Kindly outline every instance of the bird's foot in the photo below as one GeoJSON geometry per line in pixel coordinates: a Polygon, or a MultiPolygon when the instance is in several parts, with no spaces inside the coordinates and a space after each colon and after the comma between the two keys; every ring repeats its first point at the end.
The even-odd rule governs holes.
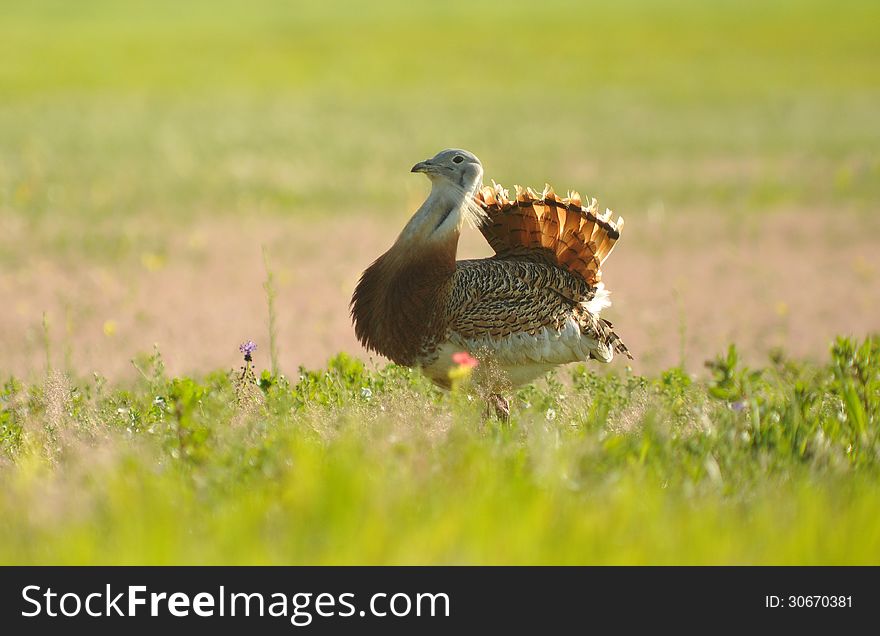
{"type": "Polygon", "coordinates": [[[510,418],[510,408],[509,401],[498,393],[489,394],[487,408],[487,415],[491,415],[492,408],[496,416],[504,423],[508,423],[510,418]]]}

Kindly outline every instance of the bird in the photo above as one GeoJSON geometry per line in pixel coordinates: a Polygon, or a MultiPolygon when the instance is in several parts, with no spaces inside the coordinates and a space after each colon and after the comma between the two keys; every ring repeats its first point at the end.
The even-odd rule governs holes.
{"type": "Polygon", "coordinates": [[[624,219],[612,222],[610,209],[600,215],[595,198],[584,206],[577,191],[561,197],[547,184],[541,192],[516,186],[514,198],[500,184],[482,185],[484,171],[480,160],[470,151],[450,148],[412,166],[411,172],[424,174],[431,182],[430,194],[406,224],[391,247],[364,270],[351,297],[350,310],[356,337],[364,347],[402,366],[417,367],[438,386],[449,389],[456,355],[466,351],[479,361],[480,368],[493,370],[494,380],[487,397],[500,417],[509,417],[510,407],[504,391],[533,381],[558,365],[589,360],[609,363],[616,353],[633,357],[601,312],[610,305],[609,294],[601,281],[601,267],[619,238],[624,219]],[[482,259],[456,260],[460,234],[466,223],[480,230],[496,254],[482,259]]]}

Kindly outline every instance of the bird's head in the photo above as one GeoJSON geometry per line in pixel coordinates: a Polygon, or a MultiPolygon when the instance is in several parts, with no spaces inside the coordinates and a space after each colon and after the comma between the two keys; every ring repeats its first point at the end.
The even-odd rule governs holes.
{"type": "Polygon", "coordinates": [[[447,149],[441,151],[432,158],[418,163],[410,171],[424,173],[432,182],[435,187],[450,184],[470,195],[474,194],[482,182],[483,169],[479,159],[473,154],[463,149],[447,149]]]}

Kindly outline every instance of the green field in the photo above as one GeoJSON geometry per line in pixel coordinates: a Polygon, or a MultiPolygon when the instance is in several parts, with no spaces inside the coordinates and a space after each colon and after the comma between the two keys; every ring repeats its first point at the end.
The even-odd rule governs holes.
{"type": "Polygon", "coordinates": [[[164,376],[159,355],[142,362],[144,377],[132,390],[112,390],[103,383],[70,384],[57,375],[36,388],[7,383],[2,394],[3,495],[0,499],[0,561],[24,563],[445,563],[772,563],[855,564],[880,562],[880,340],[836,343],[829,364],[814,368],[780,358],[761,372],[741,368],[734,349],[715,361],[711,380],[696,384],[677,368],[653,378],[596,374],[577,367],[566,386],[555,380],[519,391],[510,424],[484,419],[485,404],[463,390],[441,395],[419,375],[396,366],[368,372],[360,362],[341,355],[326,370],[301,371],[298,378],[271,377],[241,382],[241,374],[213,373],[202,382],[164,376]]]}
{"type": "MultiPolygon", "coordinates": [[[[160,250],[168,246],[168,224],[226,217],[388,214],[422,189],[405,171],[414,161],[451,145],[477,149],[491,176],[540,186],[550,174],[557,183],[600,184],[602,198],[621,210],[645,209],[664,199],[680,208],[737,215],[803,207],[831,210],[869,210],[880,194],[880,126],[877,122],[880,9],[872,2],[719,3],[627,1],[606,5],[552,0],[538,3],[472,2],[415,3],[383,1],[361,11],[344,2],[5,2],[0,10],[0,191],[5,212],[19,216],[40,249],[121,258],[145,244],[160,250]]],[[[35,247],[30,244],[6,245],[5,261],[35,247]]]]}
{"type": "MultiPolygon", "coordinates": [[[[81,2],[0,0],[0,292],[6,299],[0,330],[0,563],[839,563],[880,564],[880,349],[878,316],[880,159],[880,4],[873,2],[473,2],[81,2]],[[725,332],[740,334],[739,349],[701,348],[688,335],[722,329],[670,301],[671,329],[682,338],[652,343],[668,353],[656,367],[573,367],[518,391],[509,425],[484,417],[480,397],[436,392],[417,372],[367,360],[362,350],[318,349],[323,365],[299,350],[333,314],[350,340],[344,305],[356,274],[391,241],[426,190],[408,166],[450,145],[472,149],[503,183],[577,185],[624,215],[632,232],[611,260],[677,249],[652,242],[652,223],[682,222],[681,246],[708,254],[755,240],[754,261],[770,260],[778,244],[764,241],[765,228],[781,226],[806,263],[828,257],[815,278],[816,310],[801,315],[773,296],[763,301],[770,316],[724,314],[725,332]],[[279,374],[259,373],[271,366],[263,278],[234,278],[260,260],[261,244],[269,247],[282,334],[293,333],[298,317],[330,296],[342,301],[304,320],[296,342],[277,338],[279,374]],[[238,381],[236,346],[249,336],[259,343],[258,384],[238,381]],[[238,301],[219,308],[186,304],[196,288],[213,284],[238,301]],[[327,285],[286,293],[285,281],[307,278],[326,263],[327,285]],[[780,351],[753,335],[786,315],[780,351]],[[356,237],[376,231],[364,255],[334,237],[334,226],[356,237]],[[786,354],[811,330],[825,338],[820,349],[796,357],[786,354]],[[853,285],[841,307],[823,307],[824,290],[853,285]],[[212,270],[225,248],[229,268],[212,270]]],[[[638,338],[644,315],[637,290],[668,285],[670,298],[688,276],[705,266],[722,289],[733,277],[783,288],[798,263],[750,261],[736,271],[697,258],[680,271],[613,279],[627,313],[610,314],[623,333],[638,338]]]]}

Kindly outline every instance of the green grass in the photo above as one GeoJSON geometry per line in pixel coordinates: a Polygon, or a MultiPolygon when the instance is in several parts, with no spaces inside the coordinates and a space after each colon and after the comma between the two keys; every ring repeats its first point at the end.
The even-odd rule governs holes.
{"type": "Polygon", "coordinates": [[[510,424],[483,419],[484,404],[464,390],[441,394],[415,372],[392,366],[370,372],[357,360],[339,355],[325,370],[301,371],[298,379],[219,372],[200,380],[165,377],[159,354],[140,362],[142,381],[126,389],[111,389],[102,379],[74,382],[52,374],[39,386],[7,382],[0,403],[3,490],[0,496],[0,563],[36,563],[880,563],[880,338],[860,343],[839,339],[826,365],[809,367],[777,356],[765,370],[742,369],[734,348],[711,364],[712,379],[698,383],[677,368],[653,378],[598,374],[577,366],[566,384],[554,378],[518,391],[510,424]]]}

